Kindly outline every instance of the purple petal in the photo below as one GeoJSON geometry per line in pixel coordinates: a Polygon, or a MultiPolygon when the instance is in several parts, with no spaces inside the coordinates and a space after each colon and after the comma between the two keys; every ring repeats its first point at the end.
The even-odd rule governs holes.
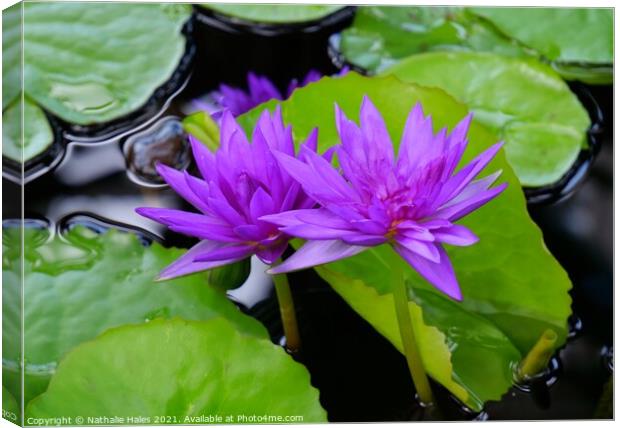
{"type": "Polygon", "coordinates": [[[336,203],[323,203],[323,207],[341,218],[347,221],[364,220],[365,216],[358,212],[356,209],[349,205],[345,205],[336,203]]]}
{"type": "Polygon", "coordinates": [[[331,211],[325,208],[319,208],[315,209],[307,209],[294,211],[297,218],[302,222],[319,226],[324,226],[341,229],[351,229],[351,225],[350,222],[345,220],[331,211]]]}
{"type": "Polygon", "coordinates": [[[310,70],[300,83],[297,79],[293,79],[288,86],[286,98],[288,98],[291,96],[295,89],[299,88],[304,87],[310,83],[320,80],[322,78],[322,74],[316,70],[310,70]]]}
{"type": "Polygon", "coordinates": [[[467,134],[473,118],[473,113],[469,113],[453,128],[452,132],[448,135],[449,148],[453,147],[457,144],[466,139],[467,134]]]}
{"type": "Polygon", "coordinates": [[[279,226],[293,226],[307,224],[332,228],[337,229],[351,229],[350,223],[344,220],[330,211],[324,208],[319,208],[315,209],[308,209],[294,210],[261,217],[260,220],[269,222],[279,226]]]}
{"type": "Polygon", "coordinates": [[[360,112],[360,121],[361,129],[365,137],[370,143],[369,147],[370,151],[371,159],[387,161],[387,165],[392,166],[394,158],[394,149],[384,121],[381,115],[374,105],[367,96],[364,96],[360,112]]]}
{"type": "Polygon", "coordinates": [[[487,203],[498,195],[507,187],[508,183],[503,183],[496,187],[477,194],[477,195],[465,200],[441,209],[434,214],[434,217],[455,221],[463,217],[487,203]]]}
{"type": "Polygon", "coordinates": [[[215,164],[215,157],[213,153],[203,144],[197,139],[190,134],[189,139],[192,150],[193,156],[195,160],[200,173],[205,180],[209,180],[212,176],[216,169],[215,164]]]}
{"type": "Polygon", "coordinates": [[[348,236],[356,235],[357,233],[353,231],[320,226],[308,224],[298,224],[296,225],[281,227],[280,230],[288,235],[304,239],[317,239],[321,240],[338,239],[348,236]]]}
{"type": "Polygon", "coordinates": [[[301,87],[308,85],[310,83],[311,83],[315,82],[319,80],[324,76],[318,70],[312,69],[311,69],[304,78],[302,82],[301,87]]]}
{"type": "Polygon", "coordinates": [[[276,158],[280,166],[295,180],[300,183],[305,192],[314,198],[318,201],[330,201],[335,200],[342,202],[342,196],[334,191],[331,187],[325,185],[324,180],[318,176],[315,170],[305,163],[293,157],[277,151],[273,151],[273,154],[276,158]]]}
{"type": "Polygon", "coordinates": [[[417,226],[429,230],[433,230],[439,228],[452,226],[452,222],[442,219],[429,219],[431,220],[426,220],[420,223],[416,223],[417,226]]]}
{"type": "Polygon", "coordinates": [[[424,258],[400,245],[395,245],[394,249],[399,254],[423,277],[438,289],[452,298],[459,301],[462,301],[462,295],[456,278],[455,273],[448,256],[444,249],[439,246],[437,249],[440,255],[440,259],[438,263],[434,263],[424,258]]]}
{"type": "Polygon", "coordinates": [[[317,152],[318,146],[318,128],[314,128],[308,136],[306,140],[302,145],[312,152],[317,152]]]}
{"type": "Polygon", "coordinates": [[[205,181],[191,175],[185,170],[183,174],[185,181],[190,190],[202,200],[208,200],[208,196],[210,193],[209,186],[205,181]]]}
{"type": "Polygon", "coordinates": [[[460,161],[467,145],[467,141],[466,136],[470,126],[473,116],[471,112],[457,124],[447,138],[446,159],[446,163],[444,171],[444,176],[441,178],[444,180],[452,174],[460,161]]]}
{"type": "Polygon", "coordinates": [[[467,185],[457,196],[443,206],[449,206],[471,197],[490,188],[493,183],[495,183],[501,174],[503,170],[500,170],[488,176],[478,180],[476,180],[467,185]]]}
{"type": "Polygon", "coordinates": [[[251,97],[242,90],[223,84],[219,86],[220,96],[218,102],[224,107],[226,111],[236,116],[237,116],[251,109],[253,105],[251,97]]]}
{"type": "Polygon", "coordinates": [[[448,227],[443,227],[433,230],[433,233],[437,241],[448,244],[458,246],[469,246],[478,242],[479,238],[465,226],[459,225],[452,225],[448,227]]]}
{"type": "MultiPolygon", "coordinates": [[[[411,221],[402,221],[397,227],[397,231],[398,235],[401,235],[406,238],[413,239],[420,241],[433,242],[435,239],[433,233],[431,233],[426,225],[421,225],[415,222],[411,221]]],[[[448,225],[452,223],[446,222],[448,225]]]]}
{"type": "Polygon", "coordinates": [[[319,155],[302,146],[301,151],[304,157],[315,172],[315,177],[319,177],[322,182],[323,186],[326,186],[341,198],[344,200],[353,201],[359,200],[359,198],[353,189],[329,162],[319,155]]]}
{"type": "Polygon", "coordinates": [[[379,222],[373,220],[367,219],[363,219],[361,220],[351,220],[351,225],[361,232],[366,233],[364,234],[385,235],[388,231],[385,225],[379,222]]]}
{"type": "Polygon", "coordinates": [[[270,80],[266,77],[257,75],[251,72],[250,72],[247,79],[252,103],[253,104],[250,109],[256,106],[272,99],[281,99],[283,98],[280,92],[270,80]]]}
{"type": "Polygon", "coordinates": [[[271,265],[277,262],[280,258],[288,246],[288,242],[285,242],[279,245],[272,245],[265,248],[261,248],[257,249],[256,254],[258,258],[266,264],[271,265]]]}
{"type": "Polygon", "coordinates": [[[280,230],[289,235],[305,239],[335,239],[360,234],[351,228],[351,224],[323,208],[313,209],[297,210],[261,217],[262,220],[282,226],[280,230]]]}
{"type": "Polygon", "coordinates": [[[480,154],[447,181],[443,187],[439,196],[438,195],[438,200],[444,203],[457,196],[488,164],[502,147],[503,142],[500,142],[493,145],[480,154]]]}
{"type": "Polygon", "coordinates": [[[411,111],[407,119],[401,140],[399,150],[399,155],[398,168],[402,175],[407,171],[412,172],[416,166],[423,164],[434,157],[435,150],[432,146],[433,140],[433,135],[432,122],[430,116],[425,118],[421,104],[418,102],[411,111]]]}
{"type": "Polygon", "coordinates": [[[323,241],[310,241],[306,243],[291,256],[281,264],[266,271],[271,274],[275,274],[299,270],[331,262],[358,254],[368,248],[363,246],[351,246],[339,240],[327,240],[323,241]]]}
{"type": "Polygon", "coordinates": [[[201,241],[190,249],[186,253],[164,269],[159,275],[157,280],[166,280],[193,273],[206,270],[241,260],[247,257],[247,256],[240,257],[236,259],[221,260],[210,262],[195,262],[194,258],[204,253],[208,253],[222,244],[211,241],[201,241]]]}
{"type": "MultiPolygon", "coordinates": [[[[217,197],[211,197],[208,199],[209,205],[215,214],[227,222],[231,225],[235,226],[245,224],[248,222],[245,218],[230,205],[224,196],[220,193],[216,193],[217,197]]],[[[217,186],[214,185],[209,187],[213,188],[217,186]]],[[[218,187],[217,192],[221,192],[218,187]]]]}
{"type": "Polygon", "coordinates": [[[376,196],[373,196],[369,207],[368,208],[368,214],[371,219],[386,226],[389,226],[391,222],[391,218],[387,215],[386,210],[384,203],[379,200],[376,196]]]}
{"type": "Polygon", "coordinates": [[[187,182],[183,173],[173,168],[164,165],[159,162],[156,166],[157,172],[174,191],[199,210],[205,213],[209,213],[210,209],[207,203],[200,196],[193,192],[187,184],[187,182]]]}
{"type": "Polygon", "coordinates": [[[149,208],[144,207],[136,209],[136,213],[168,226],[172,230],[181,233],[196,237],[200,239],[207,239],[222,242],[237,242],[238,238],[233,234],[229,225],[219,219],[199,214],[177,210],[162,208],[149,208]]]}
{"type": "Polygon", "coordinates": [[[250,214],[252,219],[257,219],[264,215],[270,214],[274,212],[274,203],[270,195],[260,186],[255,192],[250,202],[250,214]]]}
{"type": "Polygon", "coordinates": [[[367,167],[368,163],[367,156],[367,152],[362,132],[353,121],[349,120],[337,104],[335,105],[336,125],[340,140],[342,143],[342,150],[344,150],[351,159],[353,164],[357,164],[360,167],[367,167]]]}
{"type": "Polygon", "coordinates": [[[440,260],[440,255],[438,249],[438,245],[433,242],[422,241],[416,239],[412,239],[402,235],[396,235],[395,240],[399,246],[404,247],[410,251],[434,263],[438,263],[440,260]]]}
{"type": "Polygon", "coordinates": [[[269,215],[263,216],[258,219],[273,224],[277,226],[288,226],[300,224],[300,220],[298,219],[297,214],[299,210],[291,210],[269,215]]]}
{"type": "Polygon", "coordinates": [[[384,236],[373,235],[359,234],[353,234],[351,235],[345,235],[341,237],[341,240],[346,243],[351,245],[370,246],[377,246],[385,243],[389,240],[384,236]]]}
{"type": "Polygon", "coordinates": [[[294,157],[294,144],[291,127],[285,127],[283,122],[281,110],[280,106],[276,106],[272,117],[266,109],[259,118],[257,125],[268,144],[271,149],[280,151],[294,157]]]}
{"type": "Polygon", "coordinates": [[[333,158],[333,156],[336,152],[336,146],[332,146],[325,151],[322,156],[327,162],[331,163],[333,158]]]}
{"type": "Polygon", "coordinates": [[[229,153],[231,145],[238,145],[236,146],[248,145],[249,143],[244,132],[240,127],[230,112],[227,111],[222,114],[222,121],[220,129],[220,148],[218,152],[221,150],[225,153],[229,153]]]}
{"type": "Polygon", "coordinates": [[[350,72],[351,70],[349,66],[345,65],[344,65],[337,74],[334,75],[334,77],[340,77],[344,76],[350,72]]]}
{"type": "Polygon", "coordinates": [[[265,237],[263,231],[259,226],[252,224],[236,226],[233,230],[242,240],[251,241],[259,241],[265,237]]]}
{"type": "Polygon", "coordinates": [[[247,244],[227,244],[209,248],[209,251],[203,251],[195,256],[193,260],[195,262],[212,262],[226,260],[238,260],[252,255],[255,251],[255,246],[245,245],[247,244]]]}
{"type": "Polygon", "coordinates": [[[213,101],[201,99],[194,99],[190,101],[192,105],[196,111],[204,111],[210,114],[220,111],[221,107],[217,105],[213,101]]]}
{"type": "Polygon", "coordinates": [[[282,199],[282,202],[279,208],[280,212],[285,212],[299,206],[298,202],[299,202],[300,197],[304,198],[305,194],[301,190],[301,185],[296,181],[291,183],[285,195],[282,199]]]}

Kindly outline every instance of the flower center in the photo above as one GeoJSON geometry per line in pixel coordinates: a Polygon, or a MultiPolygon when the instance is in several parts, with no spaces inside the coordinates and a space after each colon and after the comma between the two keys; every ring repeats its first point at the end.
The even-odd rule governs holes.
{"type": "Polygon", "coordinates": [[[391,223],[387,233],[385,235],[386,238],[391,241],[393,239],[397,232],[397,228],[399,224],[404,220],[393,220],[391,223]]]}

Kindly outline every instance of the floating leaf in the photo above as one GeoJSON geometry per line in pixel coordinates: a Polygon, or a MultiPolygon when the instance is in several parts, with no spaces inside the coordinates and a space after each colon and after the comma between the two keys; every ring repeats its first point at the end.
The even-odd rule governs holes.
{"type": "Polygon", "coordinates": [[[46,392],[31,402],[26,411],[28,417],[45,418],[64,416],[70,418],[83,417],[82,424],[91,425],[110,424],[96,418],[105,415],[144,416],[139,425],[173,423],[177,424],[236,423],[278,423],[291,422],[287,417],[302,417],[292,422],[326,422],[326,414],[319,404],[318,391],[311,386],[309,375],[303,366],[291,359],[284,350],[268,341],[243,335],[223,318],[202,322],[173,319],[155,321],[137,326],[125,326],[108,331],[94,340],[81,345],[68,354],[60,364],[46,392]],[[243,416],[251,418],[272,418],[259,420],[244,420],[243,416]],[[207,421],[208,416],[222,419],[207,421]]]}
{"type": "Polygon", "coordinates": [[[358,8],[353,25],[341,33],[340,50],[348,62],[372,72],[380,72],[400,60],[413,54],[427,51],[468,50],[486,51],[515,56],[520,56],[525,54],[519,46],[497,33],[493,28],[477,19],[473,19],[462,7],[425,7],[363,6],[358,8]]]}
{"type": "Polygon", "coordinates": [[[16,424],[19,424],[18,418],[19,420],[20,411],[19,406],[16,400],[10,392],[3,386],[2,389],[2,417],[16,424]]]}
{"type": "MultiPolygon", "coordinates": [[[[25,238],[24,292],[25,308],[24,312],[25,370],[25,396],[27,401],[44,391],[59,359],[78,344],[91,339],[106,329],[126,324],[139,323],[162,317],[181,316],[187,319],[203,320],[223,316],[232,321],[239,330],[256,337],[267,337],[264,328],[256,321],[244,315],[225,297],[224,293],[209,284],[204,274],[197,274],[165,282],[153,281],[158,272],[180,256],[185,250],[165,248],[156,243],[145,248],[135,235],[112,230],[100,235],[80,225],[61,236],[48,239],[48,231],[31,229],[25,238]]],[[[16,293],[9,294],[14,299],[19,297],[19,276],[11,273],[20,260],[14,251],[12,256],[3,259],[4,287],[15,289],[16,293]]],[[[13,363],[19,360],[19,349],[4,349],[3,366],[5,375],[15,371],[13,363]]],[[[9,325],[3,327],[3,336],[15,333],[19,326],[9,325]]],[[[10,230],[5,230],[5,241],[10,245],[10,230]]],[[[14,386],[6,385],[16,395],[14,386]]],[[[20,307],[17,301],[10,304],[20,307]]]]}
{"type": "MultiPolygon", "coordinates": [[[[532,347],[544,330],[551,328],[559,334],[558,347],[564,341],[567,333],[566,321],[570,311],[570,298],[567,292],[571,285],[567,275],[543,244],[541,232],[529,217],[519,181],[501,153],[487,166],[487,171],[503,170],[502,180],[510,184],[498,198],[466,217],[462,222],[480,237],[480,243],[468,248],[448,248],[464,297],[463,303],[454,303],[437,292],[385,246],[368,250],[352,258],[327,265],[317,270],[355,310],[398,347],[400,343],[394,325],[396,317],[391,300],[390,270],[395,262],[408,269],[412,302],[410,306],[426,367],[431,375],[471,408],[479,409],[482,402],[498,399],[512,384],[510,372],[516,361],[532,347]],[[419,315],[418,306],[422,308],[424,326],[419,315]],[[445,336],[445,343],[438,339],[445,336]]],[[[281,103],[284,121],[292,125],[297,143],[315,126],[320,126],[319,145],[321,151],[339,142],[336,132],[333,106],[336,101],[349,117],[357,117],[363,95],[369,96],[385,118],[389,133],[396,143],[399,139],[408,113],[416,102],[421,102],[426,113],[432,114],[436,131],[445,126],[451,128],[468,113],[466,108],[441,90],[404,83],[393,77],[367,78],[352,73],[338,80],[324,78],[319,82],[299,90],[288,100],[281,103]]],[[[463,163],[496,142],[496,138],[474,121],[469,132],[469,146],[464,156],[463,163]]],[[[264,105],[240,117],[245,129],[250,131],[264,105]]]]}
{"type": "MultiPolygon", "coordinates": [[[[3,228],[2,235],[2,353],[3,370],[2,379],[3,390],[7,390],[13,397],[22,397],[22,374],[20,368],[20,350],[22,343],[22,306],[21,291],[22,277],[21,264],[17,261],[21,259],[22,240],[20,231],[23,230],[24,236],[29,236],[31,228],[15,228],[3,228]]],[[[45,237],[39,231],[36,236],[45,237]]]]}
{"type": "Polygon", "coordinates": [[[18,102],[23,74],[26,99],[24,129],[24,163],[46,149],[53,141],[52,131],[43,112],[39,106],[70,123],[79,124],[103,123],[131,113],[142,106],[159,86],[170,78],[185,51],[185,39],[181,33],[181,27],[190,15],[189,5],[100,3],[95,7],[88,3],[39,2],[14,5],[3,13],[3,119],[12,129],[3,130],[3,155],[17,161],[22,162],[20,143],[21,121],[11,120],[18,116],[18,102]],[[23,41],[23,73],[21,69],[23,41]]]}
{"type": "Polygon", "coordinates": [[[579,68],[582,74],[582,79],[588,81],[588,65],[607,65],[606,72],[597,77],[603,81],[592,83],[611,83],[613,79],[613,8],[560,8],[538,7],[529,8],[501,7],[475,7],[470,10],[487,19],[504,34],[537,51],[551,61],[561,64],[567,63],[579,68]]]}
{"type": "Polygon", "coordinates": [[[556,71],[564,78],[568,80],[576,80],[595,85],[600,84],[613,84],[613,65],[598,65],[582,64],[558,63],[556,62],[551,64],[556,71]]]}
{"type": "Polygon", "coordinates": [[[404,7],[382,6],[358,7],[353,25],[342,33],[340,49],[347,61],[371,72],[379,72],[410,55],[430,51],[469,51],[488,52],[515,57],[545,57],[563,77],[593,83],[611,83],[613,79],[613,22],[612,9],[561,8],[494,8],[430,7],[410,6],[404,7]]]}
{"type": "Polygon", "coordinates": [[[22,34],[22,4],[16,4],[2,11],[2,36],[3,53],[2,57],[3,71],[2,94],[2,113],[4,125],[2,129],[2,148],[3,156],[21,163],[23,159],[28,160],[45,151],[53,142],[53,133],[45,115],[39,107],[26,98],[22,104],[21,95],[22,84],[21,80],[22,72],[21,66],[22,52],[21,38],[22,34]],[[22,141],[22,105],[24,118],[24,133],[22,141]]]}
{"type": "MultiPolygon", "coordinates": [[[[415,290],[414,301],[409,302],[409,309],[425,367],[429,374],[472,409],[481,410],[484,401],[500,397],[513,382],[512,367],[518,363],[520,354],[508,337],[489,320],[466,309],[457,303],[426,290],[415,290]]],[[[362,280],[364,274],[374,271],[382,275],[389,275],[389,267],[376,268],[378,260],[375,254],[370,254],[365,258],[361,258],[349,264],[345,263],[332,270],[331,264],[317,269],[319,273],[345,301],[403,353],[403,349],[394,308],[394,302],[391,294],[380,294],[377,289],[362,280]],[[368,268],[360,270],[359,265],[364,262],[374,263],[368,268]]],[[[381,281],[381,288],[390,286],[389,282],[381,281]]]]}
{"type": "Polygon", "coordinates": [[[576,97],[561,78],[548,66],[533,59],[513,58],[485,53],[467,52],[438,52],[411,56],[389,69],[384,73],[393,74],[403,81],[441,88],[468,106],[479,122],[485,125],[506,143],[505,149],[508,160],[524,186],[541,186],[550,184],[560,179],[572,166],[586,140],[586,132],[590,124],[589,116],[576,97]]]}
{"type": "Polygon", "coordinates": [[[45,114],[39,107],[25,97],[23,105],[19,96],[7,109],[3,111],[2,148],[2,155],[15,161],[21,163],[23,159],[27,161],[44,152],[48,147],[52,145],[54,138],[53,132],[45,114]],[[23,140],[22,137],[22,104],[23,106],[23,140]]]}
{"type": "Polygon", "coordinates": [[[232,17],[254,22],[280,24],[294,23],[312,21],[320,19],[344,7],[340,5],[307,5],[297,4],[293,5],[279,4],[214,4],[210,3],[199,5],[201,6],[232,17]]]}
{"type": "Polygon", "coordinates": [[[102,123],[130,113],[143,105],[158,87],[168,80],[178,65],[185,48],[185,41],[180,29],[190,15],[189,5],[98,3],[95,8],[91,3],[40,2],[24,4],[24,84],[27,95],[47,110],[71,123],[80,124],[102,123]]]}
{"type": "Polygon", "coordinates": [[[22,26],[21,28],[22,12],[22,4],[18,3],[2,11],[2,78],[2,107],[3,111],[8,107],[11,102],[17,98],[21,91],[21,63],[22,57],[21,40],[22,26]]]}

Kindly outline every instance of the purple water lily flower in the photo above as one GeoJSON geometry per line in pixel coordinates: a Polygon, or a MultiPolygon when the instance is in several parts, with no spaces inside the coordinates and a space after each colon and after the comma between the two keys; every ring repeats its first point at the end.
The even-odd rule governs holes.
{"type": "MultiPolygon", "coordinates": [[[[288,99],[297,88],[304,87],[313,82],[320,80],[323,76],[318,70],[310,70],[302,80],[294,79],[289,83],[286,93],[282,94],[272,81],[266,77],[249,72],[247,76],[248,91],[224,84],[220,85],[218,90],[214,95],[214,102],[209,102],[197,99],[192,102],[198,109],[206,111],[210,114],[217,120],[221,118],[222,112],[228,110],[236,117],[263,103],[273,99],[282,100],[288,99]]],[[[348,67],[344,67],[336,76],[342,76],[350,71],[348,67]]]]}
{"type": "Polygon", "coordinates": [[[260,76],[250,72],[247,77],[248,91],[230,86],[225,84],[220,85],[218,101],[223,108],[228,110],[235,116],[240,115],[250,110],[256,106],[272,99],[282,100],[283,96],[274,84],[266,76],[260,76]]]}
{"type": "Polygon", "coordinates": [[[302,148],[305,159],[297,159],[285,153],[274,152],[280,166],[298,181],[306,192],[320,204],[319,209],[302,209],[263,216],[263,220],[277,224],[284,233],[309,240],[296,253],[268,272],[275,273],[288,272],[330,262],[357,254],[371,247],[388,243],[418,272],[438,289],[457,300],[462,298],[454,270],[442,244],[466,246],[476,243],[479,239],[469,229],[454,222],[485,204],[504,190],[507,184],[491,187],[500,175],[500,171],[478,180],[473,180],[499,151],[502,143],[494,144],[457,172],[455,170],[467,145],[466,136],[472,115],[464,118],[449,135],[445,129],[434,135],[431,117],[425,117],[420,103],[413,108],[407,119],[397,158],[382,116],[366,96],[361,105],[360,127],[345,117],[344,113],[336,106],[336,124],[342,144],[336,147],[342,174],[326,160],[302,148]]]}
{"type": "MultiPolygon", "coordinates": [[[[200,212],[195,213],[163,208],[137,208],[137,213],[168,226],[171,230],[201,239],[199,243],[160,273],[160,279],[167,279],[235,262],[255,254],[265,263],[272,264],[276,262],[287,247],[289,236],[270,223],[263,221],[259,217],[290,210],[310,209],[316,202],[307,196],[296,181],[278,164],[271,152],[283,153],[294,159],[295,151],[291,126],[284,127],[281,112],[278,107],[272,117],[268,111],[263,112],[254,130],[250,143],[230,112],[223,113],[221,131],[221,144],[217,152],[213,153],[197,140],[191,138],[191,145],[196,163],[202,179],[160,164],[156,167],[158,172],[173,189],[200,212]]],[[[318,130],[314,130],[302,145],[303,153],[300,157],[303,161],[309,152],[316,154],[318,130]]]]}
{"type": "MultiPolygon", "coordinates": [[[[320,80],[324,76],[316,70],[310,70],[307,75],[303,78],[300,83],[297,79],[293,79],[288,86],[285,99],[288,99],[297,88],[301,88],[306,86],[309,84],[320,80]]],[[[342,71],[337,74],[337,77],[341,75],[342,71]]]]}

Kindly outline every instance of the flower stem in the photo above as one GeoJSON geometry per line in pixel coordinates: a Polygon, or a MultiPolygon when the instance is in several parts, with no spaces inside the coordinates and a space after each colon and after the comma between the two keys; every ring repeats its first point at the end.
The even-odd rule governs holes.
{"type": "Polygon", "coordinates": [[[518,372],[519,380],[526,380],[536,375],[541,372],[547,367],[555,349],[555,345],[557,341],[558,337],[556,332],[550,329],[546,329],[536,343],[521,362],[518,372]]]}
{"type": "Polygon", "coordinates": [[[429,381],[427,377],[417,345],[414,331],[408,305],[409,301],[403,274],[399,268],[393,287],[393,294],[396,312],[400,334],[410,373],[418,395],[419,399],[423,405],[428,406],[433,403],[433,396],[429,381]]]}
{"type": "Polygon", "coordinates": [[[287,349],[291,352],[296,352],[301,348],[301,343],[294,304],[290,287],[286,274],[275,274],[273,277],[283,325],[287,349]]]}

